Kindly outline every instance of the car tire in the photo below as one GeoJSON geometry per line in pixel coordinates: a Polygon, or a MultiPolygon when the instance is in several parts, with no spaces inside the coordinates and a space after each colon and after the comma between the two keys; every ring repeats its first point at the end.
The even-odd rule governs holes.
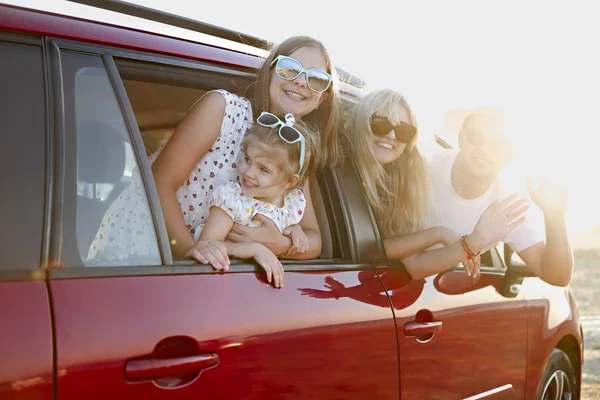
{"type": "Polygon", "coordinates": [[[547,400],[551,399],[570,400],[578,400],[579,396],[579,392],[577,386],[577,379],[571,361],[565,352],[558,349],[554,349],[550,357],[544,372],[537,398],[537,400],[547,400]]]}

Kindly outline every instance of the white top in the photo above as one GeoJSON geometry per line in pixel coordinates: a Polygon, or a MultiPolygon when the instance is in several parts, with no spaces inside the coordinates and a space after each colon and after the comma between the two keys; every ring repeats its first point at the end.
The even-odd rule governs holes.
{"type": "MultiPolygon", "coordinates": [[[[204,223],[208,216],[213,189],[227,182],[237,179],[237,162],[241,149],[241,142],[252,123],[251,103],[246,99],[223,90],[214,90],[225,98],[226,106],[220,133],[210,150],[198,163],[191,172],[189,176],[176,193],[187,227],[194,236],[196,226],[204,223]]],[[[137,168],[133,170],[132,183],[122,192],[105,213],[100,227],[89,249],[87,260],[99,259],[124,261],[134,256],[148,256],[160,261],[152,217],[147,202],[144,185],[137,168]]],[[[149,159],[152,163],[164,147],[164,143],[149,159]]]]}
{"type": "MultiPolygon", "coordinates": [[[[280,232],[292,225],[297,224],[301,221],[306,207],[305,199],[302,190],[298,189],[294,189],[287,194],[285,198],[283,207],[278,207],[270,203],[258,200],[244,195],[240,185],[236,182],[230,181],[216,188],[213,192],[213,197],[209,205],[218,207],[225,211],[232,219],[236,223],[251,227],[256,227],[261,225],[261,221],[255,220],[255,215],[260,214],[266,216],[274,222],[280,232]]],[[[200,224],[195,231],[194,238],[197,242],[204,224],[200,224]]]]}
{"type": "MultiPolygon", "coordinates": [[[[252,125],[252,111],[250,102],[246,99],[223,90],[214,90],[224,96],[226,102],[226,106],[220,133],[213,145],[206,155],[202,158],[191,172],[188,178],[177,191],[177,196],[187,228],[195,236],[195,228],[205,222],[208,217],[213,189],[230,181],[236,181],[238,175],[236,162],[237,164],[241,150],[241,143],[247,131],[252,125]]],[[[157,157],[153,155],[151,159],[152,161],[157,157]]],[[[158,155],[160,149],[154,154],[158,155]]]]}
{"type": "MultiPolygon", "coordinates": [[[[515,178],[507,179],[503,177],[507,174],[501,174],[484,195],[474,199],[464,199],[455,192],[451,183],[451,172],[453,163],[458,153],[454,150],[443,150],[431,155],[428,160],[429,175],[431,195],[431,203],[429,211],[429,217],[425,227],[444,226],[455,231],[460,235],[466,235],[472,232],[479,218],[489,205],[496,200],[500,200],[515,192],[521,196],[529,198],[524,179],[520,182],[515,182],[515,178]]],[[[542,214],[533,201],[529,200],[529,210],[525,211],[526,220],[506,237],[504,241],[516,252],[526,249],[537,243],[545,241],[545,228],[542,214]]]]}

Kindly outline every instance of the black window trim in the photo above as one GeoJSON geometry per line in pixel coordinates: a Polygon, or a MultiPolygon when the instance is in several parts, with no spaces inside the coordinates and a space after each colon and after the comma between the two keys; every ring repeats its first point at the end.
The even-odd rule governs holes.
{"type": "Polygon", "coordinates": [[[0,29],[0,41],[9,42],[19,44],[25,44],[41,46],[43,45],[43,40],[39,35],[24,33],[20,33],[22,32],[17,33],[0,29]]]}
{"type": "Polygon", "coordinates": [[[166,227],[158,194],[149,162],[145,152],[145,148],[132,107],[112,56],[104,54],[102,57],[110,80],[114,90],[122,112],[136,159],[137,165],[140,170],[145,189],[146,194],[152,214],[158,245],[163,265],[172,265],[173,261],[166,227]]]}
{"type": "Polygon", "coordinates": [[[141,151],[145,152],[137,124],[123,86],[112,58],[103,53],[101,49],[86,45],[81,47],[75,42],[58,40],[51,38],[46,38],[46,42],[50,50],[51,56],[53,92],[55,106],[54,119],[54,150],[55,162],[53,186],[54,192],[51,219],[51,238],[49,259],[54,261],[50,265],[61,263],[63,237],[65,182],[65,125],[64,92],[62,77],[61,51],[81,52],[101,58],[107,74],[113,88],[125,122],[132,147],[146,187],[149,203],[152,213],[162,263],[168,265],[173,263],[159,200],[155,185],[148,185],[147,180],[149,176],[153,180],[148,161],[139,155],[141,151]]]}
{"type": "MultiPolygon", "coordinates": [[[[79,267],[57,268],[50,270],[49,275],[51,279],[102,278],[165,275],[187,275],[208,274],[224,274],[207,265],[198,264],[193,260],[186,260],[171,266],[99,267],[79,267]]],[[[292,263],[282,261],[285,272],[321,272],[374,270],[371,264],[338,261],[331,263],[319,263],[328,260],[312,259],[310,260],[296,260],[292,263]]],[[[261,267],[245,260],[232,260],[231,270],[225,274],[248,273],[264,273],[261,267]]]]}
{"type": "Polygon", "coordinates": [[[237,67],[234,65],[216,65],[213,63],[201,61],[189,60],[168,55],[147,53],[136,50],[126,50],[106,45],[86,43],[66,39],[56,38],[50,39],[61,48],[80,51],[100,55],[108,55],[117,58],[129,59],[134,60],[179,67],[208,72],[218,73],[245,78],[252,78],[256,76],[254,70],[244,67],[237,67]]]}
{"type": "Polygon", "coordinates": [[[51,211],[49,220],[50,224],[50,237],[48,249],[49,264],[46,267],[51,268],[55,263],[58,264],[61,259],[62,247],[64,201],[65,171],[65,134],[63,85],[60,50],[58,46],[51,41],[46,40],[46,45],[48,49],[50,64],[50,85],[49,90],[51,93],[53,106],[53,123],[51,128],[53,131],[51,143],[52,151],[52,162],[49,166],[51,181],[50,188],[51,196],[50,207],[51,211]]]}

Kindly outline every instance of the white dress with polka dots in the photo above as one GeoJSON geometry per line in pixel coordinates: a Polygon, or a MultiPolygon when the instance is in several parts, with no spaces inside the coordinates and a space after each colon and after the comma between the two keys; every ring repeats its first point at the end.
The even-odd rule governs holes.
{"type": "MultiPolygon", "coordinates": [[[[210,204],[220,208],[226,212],[232,219],[236,223],[251,227],[257,227],[261,225],[261,221],[255,220],[255,215],[260,214],[266,216],[274,222],[280,232],[292,225],[297,224],[301,221],[306,207],[305,199],[302,191],[298,189],[292,190],[285,196],[283,208],[278,207],[270,203],[258,200],[244,195],[240,186],[237,182],[230,181],[218,187],[214,191],[210,204]]],[[[195,239],[197,241],[204,224],[196,226],[195,239]]]]}
{"type": "MultiPolygon", "coordinates": [[[[208,216],[213,189],[227,182],[237,180],[237,163],[241,149],[241,142],[252,123],[252,111],[250,102],[246,99],[223,90],[214,90],[223,96],[226,102],[226,106],[220,133],[209,152],[201,159],[191,172],[189,176],[176,193],[187,227],[194,236],[196,226],[202,225],[208,216]]],[[[134,171],[134,179],[129,187],[124,190],[107,211],[88,253],[88,260],[96,259],[125,260],[135,255],[146,256],[158,255],[152,220],[149,213],[144,213],[145,218],[117,218],[125,213],[137,214],[136,210],[143,206],[148,210],[143,181],[135,176],[139,175],[139,171],[134,171]],[[141,236],[138,232],[150,232],[141,236]]],[[[164,145],[150,157],[150,161],[154,162],[164,145]]]]}

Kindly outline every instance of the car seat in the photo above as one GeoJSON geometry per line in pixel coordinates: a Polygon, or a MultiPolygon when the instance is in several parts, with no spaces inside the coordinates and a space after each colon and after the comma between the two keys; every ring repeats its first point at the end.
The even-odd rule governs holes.
{"type": "Polygon", "coordinates": [[[78,191],[76,216],[76,234],[79,253],[83,260],[87,257],[88,251],[105,213],[110,205],[124,188],[125,184],[122,180],[126,162],[125,137],[113,127],[104,122],[81,122],[77,127],[77,183],[91,184],[92,192],[84,190],[83,194],[78,191]],[[108,198],[102,199],[96,196],[96,184],[112,184],[113,187],[108,198]]]}

